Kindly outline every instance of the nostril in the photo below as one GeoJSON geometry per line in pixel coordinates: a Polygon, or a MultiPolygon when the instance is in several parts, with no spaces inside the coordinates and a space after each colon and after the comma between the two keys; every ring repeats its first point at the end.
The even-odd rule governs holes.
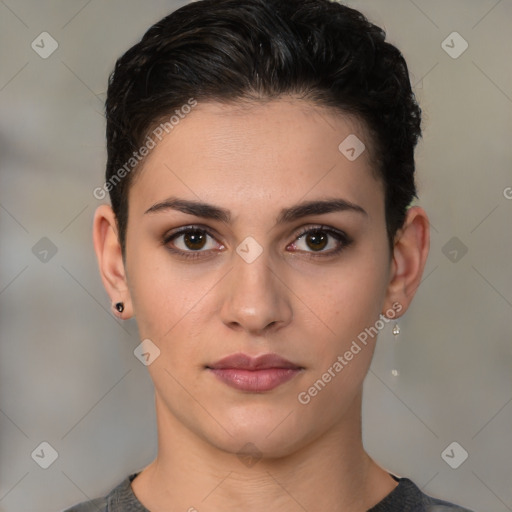
{"type": "Polygon", "coordinates": [[[234,321],[229,323],[229,327],[236,329],[243,329],[242,325],[238,322],[234,321]]]}

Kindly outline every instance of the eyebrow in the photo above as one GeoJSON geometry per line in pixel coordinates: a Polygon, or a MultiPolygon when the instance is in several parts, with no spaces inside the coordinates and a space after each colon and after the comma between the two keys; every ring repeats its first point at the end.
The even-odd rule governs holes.
{"type": "MultiPolygon", "coordinates": [[[[304,217],[329,213],[346,211],[359,213],[367,216],[367,212],[360,206],[344,199],[336,198],[331,199],[306,201],[281,210],[276,220],[276,224],[289,223],[304,217]]],[[[154,213],[171,210],[175,210],[198,217],[215,220],[228,224],[231,222],[231,212],[227,209],[198,201],[181,199],[170,197],[161,202],[155,204],[145,211],[145,214],[154,213]]]]}

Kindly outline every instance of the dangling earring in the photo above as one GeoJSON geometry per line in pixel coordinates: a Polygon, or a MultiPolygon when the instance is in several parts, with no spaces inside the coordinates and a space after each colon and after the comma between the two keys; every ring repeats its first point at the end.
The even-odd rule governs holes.
{"type": "Polygon", "coordinates": [[[120,313],[122,313],[124,310],[124,304],[123,302],[119,302],[115,304],[115,309],[120,313]]]}
{"type": "MultiPolygon", "coordinates": [[[[399,376],[399,372],[396,366],[396,346],[394,346],[393,349],[393,359],[395,364],[394,365],[393,369],[391,370],[391,374],[395,377],[399,376]]],[[[392,333],[394,337],[394,342],[398,341],[398,336],[400,333],[400,328],[397,322],[396,321],[392,329],[392,333]]]]}

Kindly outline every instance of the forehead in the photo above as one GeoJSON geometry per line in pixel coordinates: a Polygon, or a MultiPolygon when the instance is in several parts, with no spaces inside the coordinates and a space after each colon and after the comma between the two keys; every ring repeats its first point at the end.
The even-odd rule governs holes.
{"type": "Polygon", "coordinates": [[[160,200],[167,193],[217,203],[221,200],[239,202],[240,206],[256,206],[255,201],[265,199],[280,202],[330,195],[336,192],[344,193],[346,199],[357,202],[370,193],[380,200],[383,193],[381,183],[375,179],[370,156],[371,145],[362,123],[337,111],[294,98],[261,102],[215,103],[200,103],[174,126],[150,152],[132,185],[130,200],[146,204],[160,200]]]}

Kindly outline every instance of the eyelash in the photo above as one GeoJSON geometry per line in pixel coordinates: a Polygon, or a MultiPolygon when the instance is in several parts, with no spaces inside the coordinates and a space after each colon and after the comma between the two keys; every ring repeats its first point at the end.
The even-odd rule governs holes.
{"type": "MultiPolygon", "coordinates": [[[[351,245],[353,241],[345,232],[337,230],[321,225],[307,227],[295,235],[294,243],[310,233],[321,232],[325,233],[334,238],[339,244],[337,248],[329,251],[312,252],[305,251],[309,258],[322,258],[335,256],[351,245]]],[[[191,250],[187,251],[170,247],[169,243],[173,241],[177,238],[188,233],[195,232],[199,232],[215,239],[215,236],[205,227],[198,225],[191,225],[179,229],[179,230],[165,236],[162,243],[167,246],[169,251],[187,259],[195,259],[203,257],[201,253],[209,252],[200,250],[196,251],[191,250]]]]}

